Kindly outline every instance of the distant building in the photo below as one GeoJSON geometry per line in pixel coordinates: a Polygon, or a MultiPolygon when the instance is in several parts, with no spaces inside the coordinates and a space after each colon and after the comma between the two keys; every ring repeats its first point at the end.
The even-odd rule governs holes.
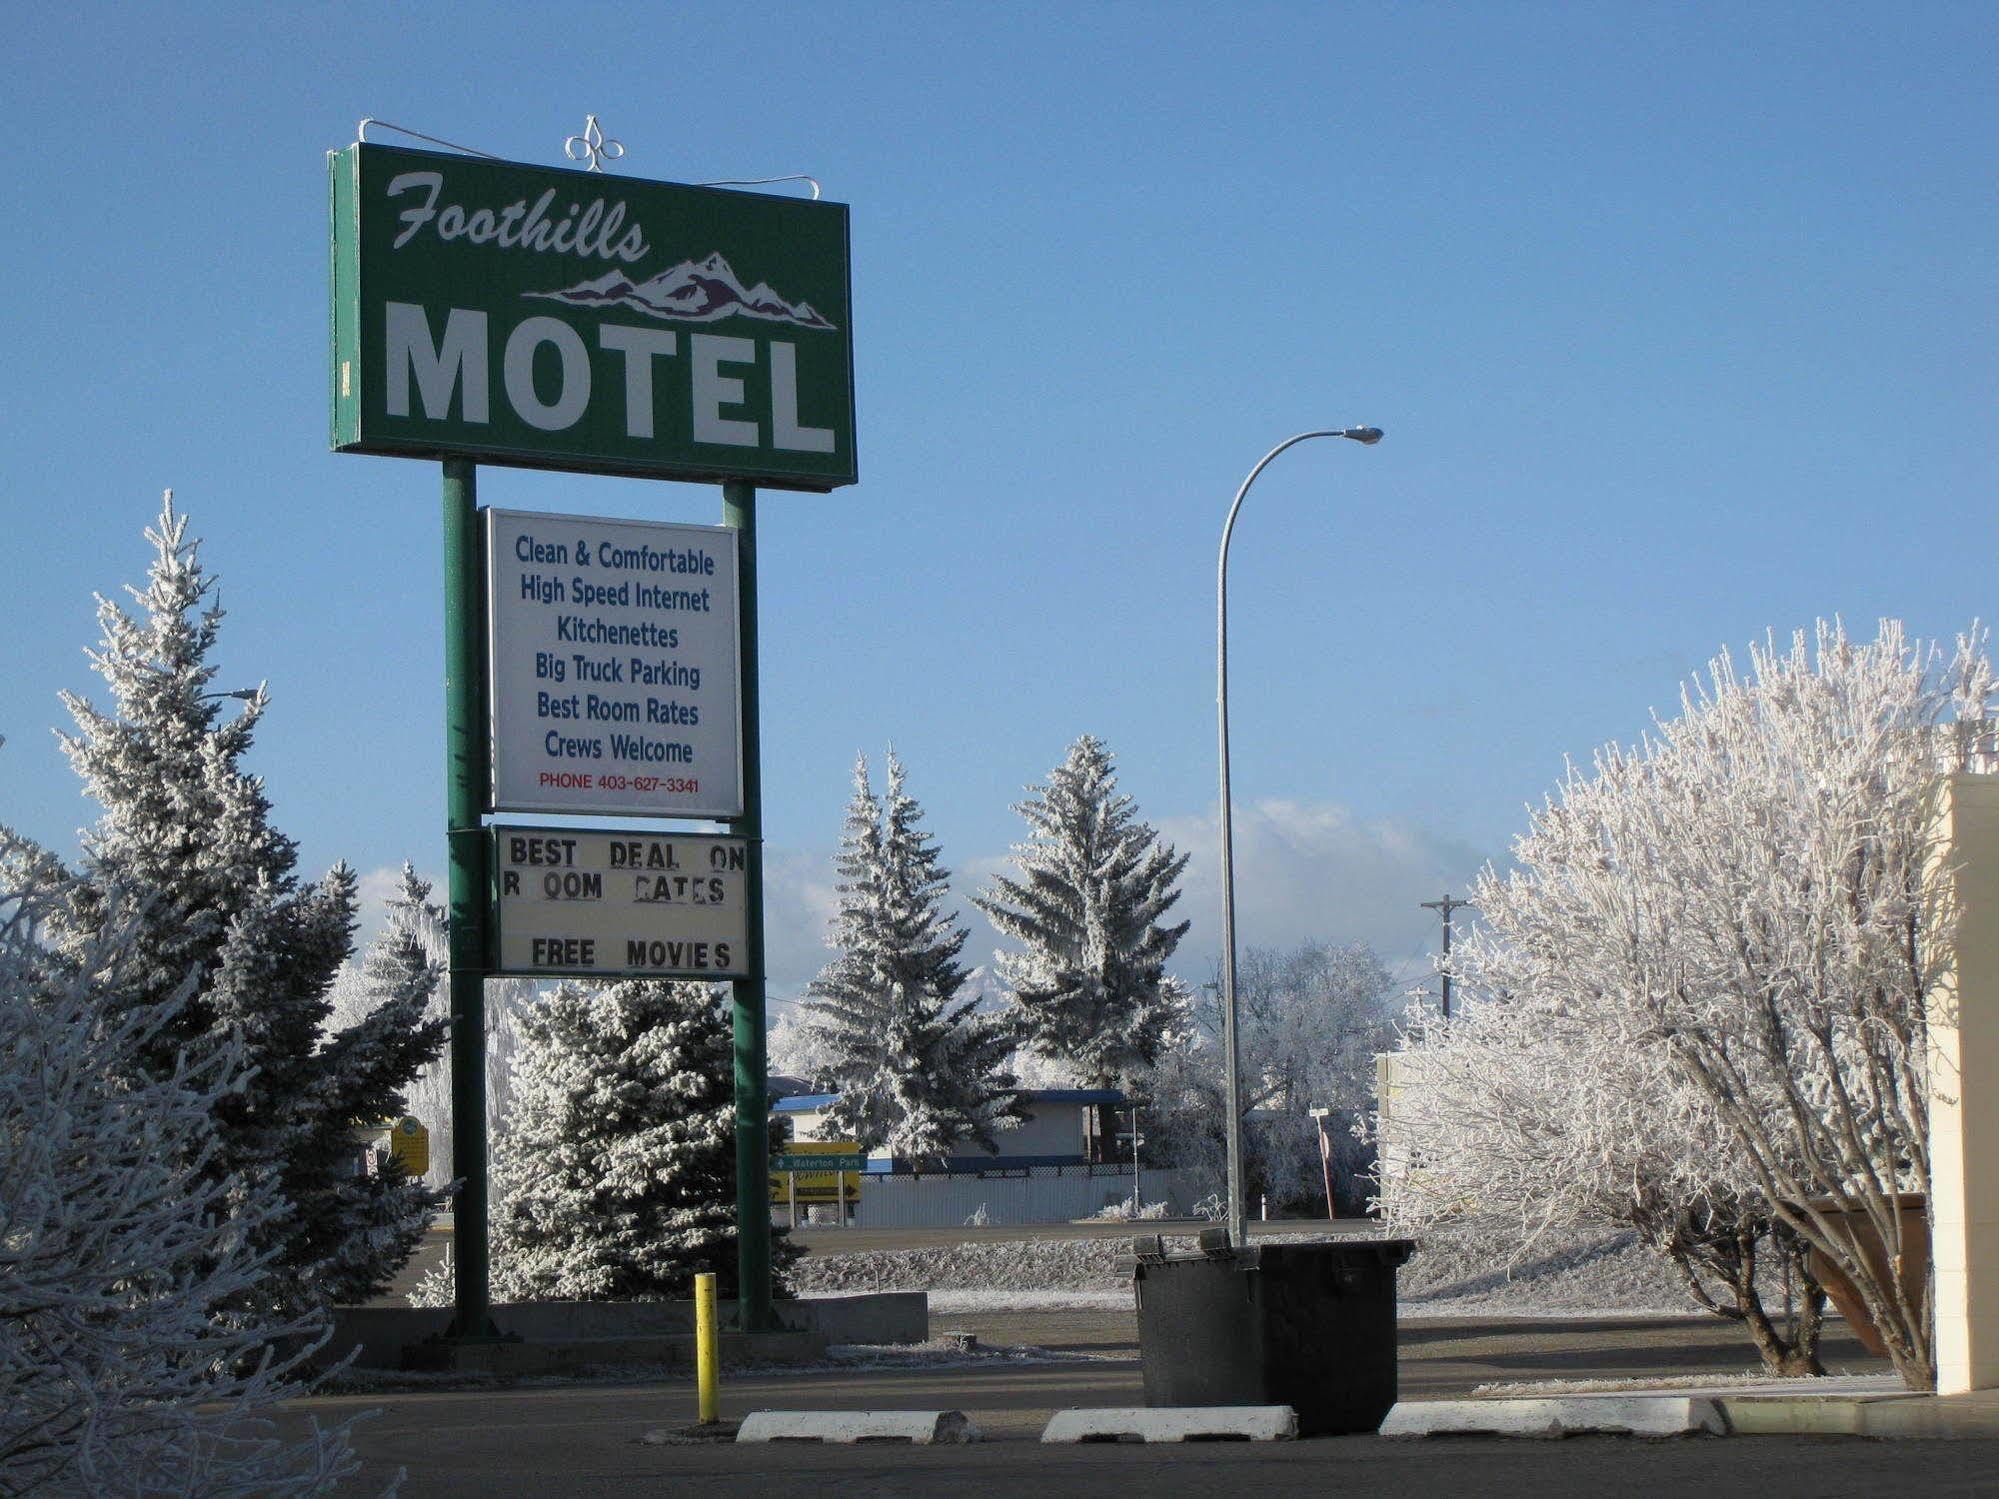
{"type": "MultiPolygon", "coordinates": [[[[773,1176],[773,1210],[785,1215],[793,1202],[805,1205],[814,1221],[830,1221],[842,1203],[844,1220],[863,1227],[944,1227],[1062,1222],[1093,1216],[1134,1196],[1129,1114],[1123,1093],[1114,1089],[1063,1088],[1024,1091],[1022,1123],[996,1131],[992,1151],[966,1141],[946,1159],[902,1160],[884,1148],[864,1153],[863,1171],[832,1190],[829,1173],[803,1173],[788,1185],[781,1171],[773,1176]],[[808,1204],[807,1180],[819,1189],[808,1204]]],[[[836,1094],[795,1093],[777,1098],[772,1107],[774,1124],[789,1142],[831,1144],[844,1138],[827,1116],[836,1094]]],[[[1145,1167],[1135,1187],[1146,1203],[1166,1203],[1173,1213],[1187,1212],[1195,1193],[1182,1172],[1145,1167]]]]}
{"type": "MultiPolygon", "coordinates": [[[[1019,1173],[1038,1167],[1073,1168],[1120,1165],[1116,1137],[1123,1124],[1124,1095],[1116,1089],[1047,1089],[1022,1092],[1023,1122],[995,1132],[996,1150],[988,1151],[968,1141],[944,1161],[897,1159],[885,1148],[867,1153],[867,1175],[973,1175],[1019,1173]]],[[[773,1115],[788,1126],[788,1138],[799,1141],[831,1141],[843,1138],[826,1116],[838,1095],[805,1093],[781,1097],[773,1104],[773,1115]]],[[[1129,1166],[1128,1142],[1121,1163],[1129,1166]]]]}

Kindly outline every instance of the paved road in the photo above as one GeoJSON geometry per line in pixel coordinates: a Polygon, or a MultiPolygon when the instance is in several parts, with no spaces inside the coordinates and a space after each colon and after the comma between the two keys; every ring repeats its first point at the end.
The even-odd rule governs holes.
{"type": "Polygon", "coordinates": [[[547,1435],[564,1453],[560,1465],[537,1464],[501,1431],[473,1471],[413,1467],[402,1491],[410,1499],[585,1499],[700,1495],[702,1499],[761,1499],[866,1496],[870,1499],[1022,1499],[1173,1499],[1177,1496],[1314,1499],[1347,1494],[1448,1499],[1667,1499],[1681,1495],[1800,1499],[1858,1496],[1885,1499],[1990,1499],[1999,1465],[1999,1442],[1873,1444],[1859,1439],[1740,1438],[1659,1442],[1583,1438],[1557,1443],[1468,1439],[1418,1443],[1351,1437],[1282,1444],[1042,1447],[1031,1443],[987,1443],[961,1448],[649,1447],[636,1442],[635,1423],[577,1421],[547,1435]]]}
{"type": "MultiPolygon", "coordinates": [[[[1855,1439],[1742,1438],[1653,1442],[1582,1439],[1549,1443],[1454,1439],[1410,1444],[1360,1436],[1270,1445],[1040,1447],[1032,1438],[1024,1408],[1004,1408],[1003,1374],[874,1375],[863,1392],[854,1376],[773,1382],[728,1394],[724,1416],[733,1420],[757,1404],[798,1408],[954,1406],[975,1412],[989,1440],[962,1448],[647,1445],[644,1434],[685,1418],[690,1397],[684,1388],[550,1388],[401,1398],[362,1433],[370,1468],[351,1494],[377,1493],[397,1465],[406,1468],[407,1499],[595,1499],[599,1496],[698,1495],[750,1499],[783,1494],[1064,1499],[1235,1494],[1267,1499],[1296,1495],[1530,1496],[1534,1499],[1752,1495],[1759,1499],[1991,1496],[1999,1479],[1999,1441],[1879,1443],[1855,1439]]],[[[1120,1403],[1135,1398],[1135,1378],[1090,1378],[1068,1370],[1041,1380],[1030,1402],[1120,1403]]]]}
{"type": "MultiPolygon", "coordinates": [[[[956,1408],[970,1413],[989,1441],[964,1451],[646,1446],[645,1432],[685,1424],[695,1412],[687,1381],[553,1385],[328,1399],[300,1403],[321,1418],[376,1406],[383,1412],[360,1431],[370,1493],[401,1465],[410,1499],[678,1494],[982,1495],[1106,1499],[1106,1484],[1131,1495],[1213,1494],[1215,1485],[1243,1485],[1256,1496],[1313,1493],[1578,1495],[1754,1494],[1760,1499],[1834,1495],[1991,1494],[1999,1490],[1999,1442],[1877,1444],[1844,1439],[1746,1439],[1660,1444],[1580,1440],[1550,1445],[1457,1440],[1417,1445],[1351,1437],[1273,1447],[1042,1449],[1034,1440],[1053,1409],[1142,1403],[1131,1314],[1069,1311],[938,1316],[937,1329],[975,1330],[984,1342],[1101,1355],[1083,1363],[728,1377],[722,1412],[731,1421],[754,1409],[956,1408]]],[[[1414,1396],[1461,1393],[1483,1380],[1741,1371],[1750,1359],[1738,1333],[1713,1321],[1642,1319],[1566,1322],[1437,1320],[1403,1324],[1402,1392],[1414,1396]]],[[[1857,1372],[1879,1368],[1850,1338],[1829,1343],[1828,1363],[1857,1372]]]]}

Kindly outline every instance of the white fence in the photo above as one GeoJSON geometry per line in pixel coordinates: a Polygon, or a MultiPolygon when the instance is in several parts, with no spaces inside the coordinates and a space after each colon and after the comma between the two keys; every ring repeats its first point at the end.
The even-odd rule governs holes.
{"type": "MultiPolygon", "coordinates": [[[[984,1210],[984,1222],[993,1226],[1063,1222],[1090,1217],[1105,1206],[1129,1199],[1133,1190],[1132,1170],[1127,1166],[1034,1167],[1021,1174],[898,1176],[869,1175],[865,1179],[852,1223],[863,1228],[960,1227],[984,1210]]],[[[1148,1168],[1142,1172],[1140,1187],[1144,1204],[1166,1202],[1170,1213],[1183,1217],[1212,1189],[1189,1171],[1148,1168]]]]}

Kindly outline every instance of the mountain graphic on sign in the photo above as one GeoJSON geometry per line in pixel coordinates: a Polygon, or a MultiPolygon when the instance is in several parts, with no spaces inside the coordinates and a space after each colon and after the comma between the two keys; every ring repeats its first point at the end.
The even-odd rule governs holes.
{"type": "Polygon", "coordinates": [[[559,291],[523,293],[526,297],[553,300],[581,306],[624,306],[662,320],[709,322],[740,316],[830,331],[834,326],[807,302],[789,302],[764,282],[746,289],[720,252],[700,260],[683,262],[637,284],[619,270],[559,291]]]}

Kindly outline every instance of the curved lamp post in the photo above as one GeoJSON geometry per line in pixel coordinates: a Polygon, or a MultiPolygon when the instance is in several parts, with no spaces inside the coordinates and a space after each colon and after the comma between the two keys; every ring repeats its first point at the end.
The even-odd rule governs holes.
{"type": "Polygon", "coordinates": [[[1243,500],[1262,471],[1283,451],[1310,438],[1343,437],[1369,446],[1380,441],[1383,434],[1377,427],[1353,427],[1300,433],[1276,445],[1251,469],[1234,498],[1223,528],[1218,559],[1217,662],[1224,963],[1222,993],[1224,1056],[1227,1087],[1227,1177],[1229,1242],[1236,1247],[1246,1243],[1243,1209],[1242,1123],[1236,987],[1236,957],[1227,671],[1227,562],[1232,531],[1243,500]]]}

